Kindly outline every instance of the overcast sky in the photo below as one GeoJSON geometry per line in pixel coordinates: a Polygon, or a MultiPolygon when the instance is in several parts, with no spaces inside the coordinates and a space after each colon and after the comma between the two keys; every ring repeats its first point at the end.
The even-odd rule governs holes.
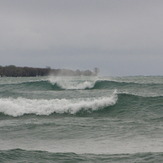
{"type": "Polygon", "coordinates": [[[44,67],[49,66],[53,68],[86,69],[92,69],[95,67],[99,67],[102,75],[120,76],[127,75],[163,75],[163,0],[0,0],[0,66],[10,65],[23,66],[44,67]]]}

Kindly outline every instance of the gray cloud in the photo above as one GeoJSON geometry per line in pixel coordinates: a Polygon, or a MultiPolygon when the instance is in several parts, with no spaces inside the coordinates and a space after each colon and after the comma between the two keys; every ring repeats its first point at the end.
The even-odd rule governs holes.
{"type": "Polygon", "coordinates": [[[0,5],[0,64],[4,65],[9,64],[36,66],[43,66],[50,65],[51,67],[82,68],[92,68],[95,66],[99,66],[104,74],[121,75],[143,74],[144,75],[155,74],[153,75],[162,74],[161,70],[162,66],[161,61],[163,61],[163,48],[162,44],[163,32],[163,23],[162,19],[163,13],[163,0],[107,0],[90,0],[86,1],[76,0],[34,0],[36,1],[30,0],[1,0],[0,5]]]}

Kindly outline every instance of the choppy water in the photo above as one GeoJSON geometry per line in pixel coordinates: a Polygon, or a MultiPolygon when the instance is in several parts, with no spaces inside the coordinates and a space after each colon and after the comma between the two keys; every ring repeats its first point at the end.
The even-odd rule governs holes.
{"type": "Polygon", "coordinates": [[[109,162],[116,163],[158,163],[163,162],[163,77],[148,77],[138,76],[136,77],[107,77],[103,78],[93,77],[47,77],[25,78],[0,78],[0,162],[10,162],[14,163],[21,162],[97,162],[107,163],[109,162]]]}

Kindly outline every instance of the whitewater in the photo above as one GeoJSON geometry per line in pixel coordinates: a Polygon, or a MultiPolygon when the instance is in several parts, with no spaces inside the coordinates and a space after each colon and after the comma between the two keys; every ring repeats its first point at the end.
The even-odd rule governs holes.
{"type": "Polygon", "coordinates": [[[117,163],[153,163],[151,162],[159,163],[163,161],[163,76],[142,76],[120,77],[86,77],[82,76],[76,77],[47,76],[45,77],[4,77],[0,78],[0,162],[10,162],[14,163],[21,162],[99,162],[106,163],[110,162],[117,163]]]}

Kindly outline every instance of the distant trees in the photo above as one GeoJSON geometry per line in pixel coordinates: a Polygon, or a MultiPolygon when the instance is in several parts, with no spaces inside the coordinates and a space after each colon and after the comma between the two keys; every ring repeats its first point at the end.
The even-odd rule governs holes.
{"type": "Polygon", "coordinates": [[[0,76],[14,77],[18,77],[20,76],[24,77],[33,76],[45,76],[49,74],[50,70],[49,68],[40,68],[24,67],[17,67],[13,65],[9,65],[11,66],[6,66],[4,67],[0,66],[0,76]]]}
{"type": "Polygon", "coordinates": [[[42,76],[46,76],[50,74],[54,75],[69,76],[94,76],[98,74],[99,70],[100,69],[96,68],[95,67],[94,72],[93,72],[89,70],[82,71],[78,70],[75,71],[66,69],[51,69],[50,67],[42,68],[25,67],[17,67],[14,65],[11,65],[7,66],[0,66],[0,76],[3,77],[3,76],[10,77],[27,77],[42,76]]]}

